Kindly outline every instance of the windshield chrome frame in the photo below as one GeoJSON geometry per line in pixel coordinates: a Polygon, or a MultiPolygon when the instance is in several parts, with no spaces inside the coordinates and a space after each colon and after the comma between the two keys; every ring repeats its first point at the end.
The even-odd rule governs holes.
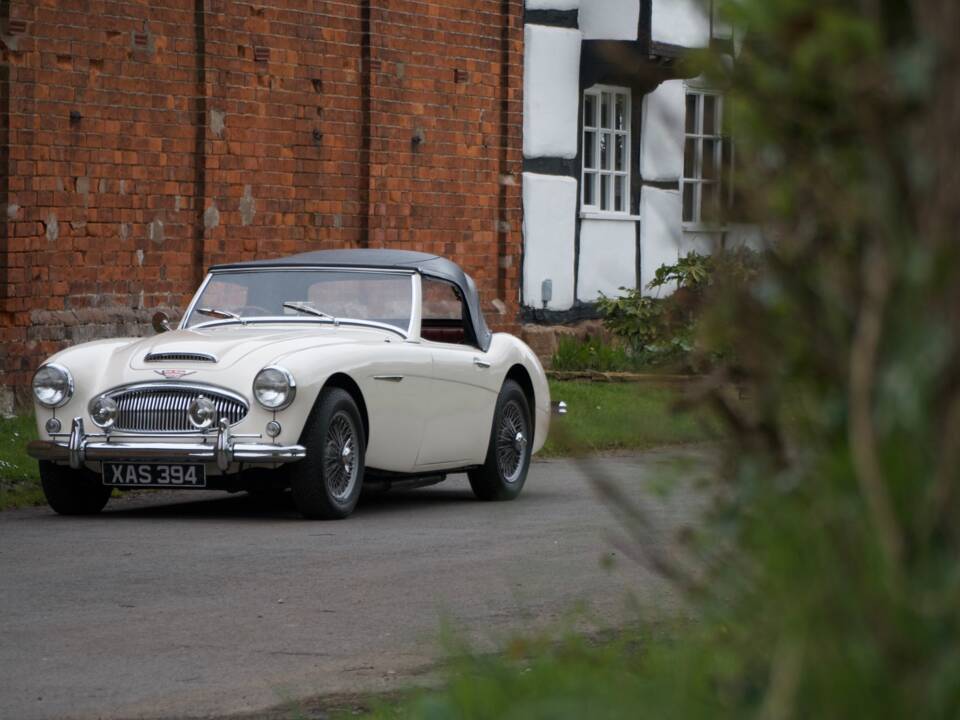
{"type": "MultiPolygon", "coordinates": [[[[239,320],[231,319],[218,319],[187,326],[188,320],[194,312],[199,299],[214,276],[222,274],[229,275],[245,273],[281,272],[312,272],[316,271],[329,272],[406,275],[411,279],[411,309],[408,326],[404,329],[394,325],[356,318],[336,318],[340,325],[351,325],[392,331],[398,334],[406,340],[413,338],[419,314],[417,286],[416,279],[419,273],[415,270],[382,268],[320,266],[272,266],[261,268],[212,270],[208,273],[194,295],[178,325],[179,330],[199,329],[226,325],[241,324],[239,320]]],[[[325,318],[304,315],[292,316],[264,316],[243,318],[246,324],[281,323],[308,323],[335,326],[334,322],[325,318]]]]}

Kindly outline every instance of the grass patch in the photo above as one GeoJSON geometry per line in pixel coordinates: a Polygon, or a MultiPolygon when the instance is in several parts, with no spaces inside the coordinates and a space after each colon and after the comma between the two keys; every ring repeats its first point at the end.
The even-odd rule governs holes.
{"type": "MultiPolygon", "coordinates": [[[[484,656],[470,654],[468,650],[450,662],[442,688],[431,690],[418,690],[402,698],[370,698],[368,714],[360,715],[370,720],[465,718],[497,720],[508,718],[567,720],[598,718],[631,720],[638,717],[719,717],[719,708],[710,700],[709,689],[685,680],[693,665],[703,662],[660,632],[649,636],[628,628],[613,638],[597,640],[570,634],[560,640],[515,638],[504,653],[484,656]]],[[[333,719],[342,720],[359,714],[357,710],[330,713],[333,719]]]]}
{"type": "Polygon", "coordinates": [[[26,455],[26,443],[36,438],[35,419],[31,416],[18,416],[11,418],[0,418],[0,509],[41,504],[45,501],[40,488],[37,462],[26,455]]]}
{"type": "Polygon", "coordinates": [[[657,446],[702,441],[711,439],[710,420],[703,412],[680,412],[673,409],[678,397],[677,390],[667,386],[621,383],[598,383],[571,381],[550,381],[552,400],[564,400],[568,405],[568,415],[553,419],[548,440],[540,455],[546,457],[624,449],[644,449],[657,446]]]}

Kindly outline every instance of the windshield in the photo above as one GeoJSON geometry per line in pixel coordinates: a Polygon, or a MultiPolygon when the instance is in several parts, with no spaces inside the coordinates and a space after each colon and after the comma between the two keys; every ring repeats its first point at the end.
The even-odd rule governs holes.
{"type": "Polygon", "coordinates": [[[375,271],[356,271],[313,269],[272,269],[216,272],[202,288],[183,327],[194,327],[205,324],[292,321],[325,323],[356,322],[384,324],[407,333],[412,313],[412,274],[375,271]]]}

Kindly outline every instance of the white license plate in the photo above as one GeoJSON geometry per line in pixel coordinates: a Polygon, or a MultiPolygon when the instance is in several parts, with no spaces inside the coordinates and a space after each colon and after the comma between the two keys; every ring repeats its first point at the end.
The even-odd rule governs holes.
{"type": "Polygon", "coordinates": [[[117,463],[103,462],[102,467],[103,485],[119,487],[146,487],[201,488],[206,486],[204,466],[192,464],[117,463]]]}

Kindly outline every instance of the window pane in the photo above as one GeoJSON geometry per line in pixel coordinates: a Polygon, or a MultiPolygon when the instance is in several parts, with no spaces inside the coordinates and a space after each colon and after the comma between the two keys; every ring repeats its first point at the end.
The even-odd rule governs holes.
{"type": "Polygon", "coordinates": [[[718,220],[718,185],[714,183],[704,183],[701,187],[701,217],[703,221],[708,221],[712,222],[718,220]]]}
{"type": "Polygon", "coordinates": [[[596,168],[596,150],[595,146],[596,142],[596,133],[592,131],[584,132],[584,146],[583,151],[584,163],[584,167],[592,169],[596,168]]]}
{"type": "Polygon", "coordinates": [[[702,175],[703,179],[708,180],[713,180],[717,179],[717,155],[719,144],[717,140],[711,139],[703,139],[703,152],[702,175]]]}
{"type": "Polygon", "coordinates": [[[596,96],[591,94],[586,94],[584,97],[584,126],[592,127],[596,127],[596,96]]]}
{"type": "Polygon", "coordinates": [[[692,134],[696,133],[696,122],[697,96],[693,94],[688,94],[686,97],[686,134],[692,134]]]}
{"type": "Polygon", "coordinates": [[[703,134],[708,135],[718,134],[716,120],[716,97],[711,95],[705,95],[703,98],[703,134]]]}
{"type": "Polygon", "coordinates": [[[601,183],[600,206],[601,210],[610,210],[610,175],[601,175],[601,183]]]}
{"type": "Polygon", "coordinates": [[[610,168],[611,136],[608,132],[601,133],[600,146],[600,167],[605,170],[610,168]]]}
{"type": "Polygon", "coordinates": [[[596,206],[596,174],[592,173],[586,173],[583,180],[584,184],[583,197],[584,198],[583,203],[586,206],[596,206]]]}
{"type": "Polygon", "coordinates": [[[684,222],[692,222],[694,219],[694,184],[690,183],[684,183],[683,190],[683,212],[682,214],[684,222]]]}
{"type": "Polygon", "coordinates": [[[615,191],[614,189],[615,196],[614,209],[618,212],[624,212],[624,196],[625,176],[616,176],[614,180],[615,191]]]}
{"type": "Polygon", "coordinates": [[[722,142],[722,182],[732,184],[733,179],[732,175],[733,155],[733,149],[731,139],[725,138],[722,142]]]}
{"type": "Polygon", "coordinates": [[[609,129],[611,126],[610,117],[611,94],[606,92],[601,94],[601,114],[600,127],[609,129]]]}
{"type": "Polygon", "coordinates": [[[625,163],[625,155],[626,135],[617,135],[615,138],[615,170],[622,172],[626,170],[625,163]]]}
{"type": "Polygon", "coordinates": [[[626,102],[626,95],[617,93],[615,101],[615,129],[620,130],[626,130],[626,117],[627,113],[626,102]]]}
{"type": "Polygon", "coordinates": [[[696,139],[687,139],[685,143],[684,160],[684,178],[691,178],[695,177],[696,157],[696,150],[698,142],[696,139]]]}

